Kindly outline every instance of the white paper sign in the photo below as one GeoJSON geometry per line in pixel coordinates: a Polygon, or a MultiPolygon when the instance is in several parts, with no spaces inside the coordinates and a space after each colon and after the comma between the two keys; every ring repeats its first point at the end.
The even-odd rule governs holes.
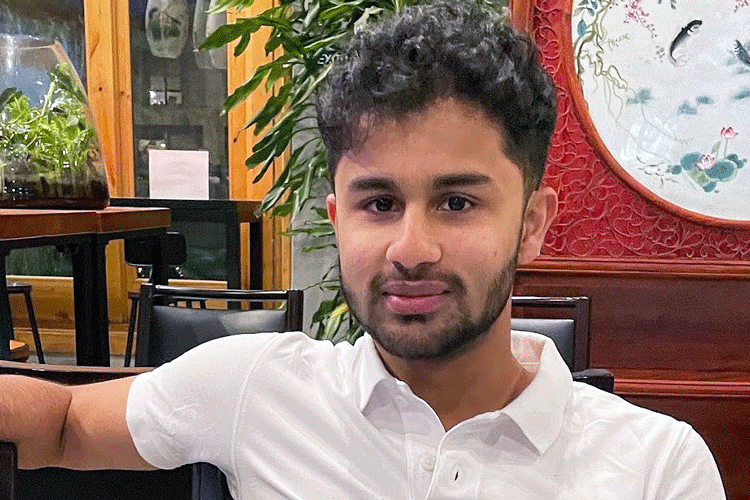
{"type": "Polygon", "coordinates": [[[174,199],[209,199],[209,151],[149,149],[149,198],[174,199]]]}

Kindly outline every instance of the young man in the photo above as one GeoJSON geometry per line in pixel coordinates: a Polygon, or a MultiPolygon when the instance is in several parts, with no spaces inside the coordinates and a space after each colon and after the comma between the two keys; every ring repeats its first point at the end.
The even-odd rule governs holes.
{"type": "Polygon", "coordinates": [[[326,202],[338,241],[342,281],[349,304],[368,332],[355,346],[314,341],[300,333],[235,336],[202,345],[173,362],[137,378],[70,390],[20,379],[2,381],[8,400],[0,405],[0,438],[17,440],[22,461],[27,467],[53,463],[76,467],[173,467],[192,462],[213,462],[226,473],[235,498],[300,499],[510,498],[515,499],[587,498],[711,500],[725,498],[718,472],[704,441],[686,424],[633,406],[615,396],[573,381],[552,342],[539,335],[510,331],[509,299],[516,265],[534,260],[556,211],[556,195],[549,187],[539,187],[555,117],[554,86],[536,61],[534,45],[505,27],[496,15],[467,2],[454,1],[404,9],[396,16],[358,34],[339,59],[318,102],[319,126],[328,147],[334,190],[326,202]],[[42,391],[50,405],[33,414],[13,415],[12,403],[26,391],[37,399],[42,391]]]}

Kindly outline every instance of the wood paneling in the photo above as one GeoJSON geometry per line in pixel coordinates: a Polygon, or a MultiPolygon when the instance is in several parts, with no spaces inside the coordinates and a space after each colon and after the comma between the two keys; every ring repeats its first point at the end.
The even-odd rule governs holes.
{"type": "Polygon", "coordinates": [[[750,310],[745,305],[750,292],[750,273],[744,274],[743,265],[734,277],[728,268],[723,274],[696,273],[678,264],[671,269],[668,263],[660,263],[662,270],[635,272],[630,265],[598,262],[586,269],[582,265],[577,269],[553,269],[544,265],[519,271],[515,295],[583,295],[591,299],[591,318],[590,364],[595,367],[662,370],[690,370],[706,372],[750,372],[750,310]]]}

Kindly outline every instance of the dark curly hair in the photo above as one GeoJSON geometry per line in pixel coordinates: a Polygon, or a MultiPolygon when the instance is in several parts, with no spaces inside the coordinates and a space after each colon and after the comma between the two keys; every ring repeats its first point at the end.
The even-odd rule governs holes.
{"type": "Polygon", "coordinates": [[[535,44],[526,36],[516,33],[498,13],[479,5],[476,1],[450,0],[403,8],[399,13],[367,27],[355,34],[346,48],[338,56],[316,103],[318,126],[328,151],[328,168],[332,182],[338,163],[345,152],[355,149],[367,140],[369,129],[388,120],[398,119],[424,110],[441,98],[454,98],[481,109],[498,127],[504,140],[503,152],[522,169],[526,195],[538,187],[544,172],[548,148],[556,119],[556,104],[553,82],[538,62],[535,44]]]}

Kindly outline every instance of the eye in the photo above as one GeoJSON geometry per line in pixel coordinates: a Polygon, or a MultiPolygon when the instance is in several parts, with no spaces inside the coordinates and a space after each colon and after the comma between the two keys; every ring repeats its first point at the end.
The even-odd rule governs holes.
{"type": "Polygon", "coordinates": [[[395,203],[393,199],[388,197],[380,197],[369,201],[366,204],[364,209],[375,212],[388,212],[393,210],[395,203]]]}
{"type": "Polygon", "coordinates": [[[473,205],[471,201],[464,197],[455,195],[453,196],[449,196],[440,206],[439,204],[438,210],[457,212],[463,211],[469,208],[473,205]]]}

